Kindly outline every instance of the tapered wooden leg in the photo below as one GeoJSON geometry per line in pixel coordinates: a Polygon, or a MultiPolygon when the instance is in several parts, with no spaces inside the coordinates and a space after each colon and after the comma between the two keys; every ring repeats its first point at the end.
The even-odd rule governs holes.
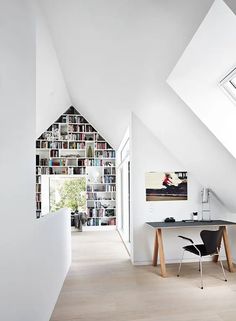
{"type": "Polygon", "coordinates": [[[228,270],[231,272],[234,272],[235,270],[233,264],[232,256],[231,254],[229,240],[227,230],[225,226],[223,228],[223,238],[225,250],[227,261],[228,266],[228,270]]]}
{"type": "Polygon", "coordinates": [[[160,273],[162,277],[166,277],[166,268],[165,263],[164,250],[162,236],[162,231],[163,230],[159,229],[157,231],[158,246],[160,261],[160,265],[161,273],[160,273]]]}
{"type": "MultiPolygon", "coordinates": [[[[217,263],[219,258],[219,255],[215,255],[214,257],[213,255],[213,262],[217,263]]],[[[222,236],[221,239],[219,241],[218,248],[220,253],[220,251],[222,240],[222,236]]],[[[220,226],[220,229],[224,229],[224,226],[220,226]]]]}
{"type": "Polygon", "coordinates": [[[153,260],[153,266],[157,266],[158,252],[158,242],[157,229],[155,232],[154,245],[153,260]]]}

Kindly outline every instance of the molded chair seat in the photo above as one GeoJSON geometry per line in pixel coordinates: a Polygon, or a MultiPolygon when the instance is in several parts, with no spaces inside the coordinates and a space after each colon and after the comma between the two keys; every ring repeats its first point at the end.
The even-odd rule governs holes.
{"type": "Polygon", "coordinates": [[[199,254],[198,250],[199,252],[200,250],[201,256],[205,256],[210,255],[207,252],[206,248],[204,244],[198,244],[194,246],[192,245],[184,246],[183,249],[192,253],[196,255],[200,255],[199,254]]]}

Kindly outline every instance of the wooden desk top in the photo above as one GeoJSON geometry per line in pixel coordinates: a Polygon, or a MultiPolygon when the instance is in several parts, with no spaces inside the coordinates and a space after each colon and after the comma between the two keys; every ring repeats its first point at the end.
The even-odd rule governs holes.
{"type": "Polygon", "coordinates": [[[181,221],[171,222],[147,222],[145,223],[155,229],[160,228],[177,228],[192,227],[211,226],[221,226],[232,225],[236,225],[236,223],[234,222],[227,221],[221,220],[213,220],[211,221],[203,221],[185,222],[181,221]]]}

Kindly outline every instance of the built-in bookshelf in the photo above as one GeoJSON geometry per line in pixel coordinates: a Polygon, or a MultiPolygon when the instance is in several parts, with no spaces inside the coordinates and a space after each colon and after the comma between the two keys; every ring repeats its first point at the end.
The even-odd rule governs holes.
{"type": "Polygon", "coordinates": [[[87,225],[92,226],[115,225],[116,211],[116,180],[115,151],[110,145],[95,129],[74,107],[70,107],[66,112],[57,119],[36,141],[36,217],[40,218],[42,209],[42,175],[86,175],[86,184],[87,214],[88,218],[87,225]]]}
{"type": "Polygon", "coordinates": [[[103,166],[92,166],[87,168],[87,213],[89,218],[91,218],[87,225],[93,226],[100,225],[115,225],[116,212],[116,173],[114,165],[109,167],[103,166]]]}

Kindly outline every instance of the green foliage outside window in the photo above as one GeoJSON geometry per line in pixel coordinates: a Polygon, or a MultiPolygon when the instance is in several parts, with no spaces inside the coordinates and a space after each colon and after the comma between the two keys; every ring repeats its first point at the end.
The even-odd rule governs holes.
{"type": "Polygon", "coordinates": [[[79,212],[86,211],[86,181],[84,177],[80,178],[75,178],[59,179],[50,184],[50,207],[52,212],[56,211],[61,208],[70,208],[72,212],[78,210],[79,212]]]}

